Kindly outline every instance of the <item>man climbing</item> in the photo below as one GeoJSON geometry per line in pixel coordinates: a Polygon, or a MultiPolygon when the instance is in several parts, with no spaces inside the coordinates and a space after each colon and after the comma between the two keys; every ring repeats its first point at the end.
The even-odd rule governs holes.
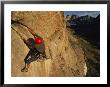
{"type": "Polygon", "coordinates": [[[39,37],[35,37],[35,39],[31,38],[27,39],[29,40],[24,40],[24,41],[30,50],[24,60],[25,64],[25,67],[20,71],[25,72],[23,71],[27,72],[31,62],[36,61],[36,60],[42,58],[40,57],[46,58],[45,51],[45,47],[43,39],[39,37]]]}
{"type": "Polygon", "coordinates": [[[19,35],[24,42],[28,47],[30,50],[24,60],[25,64],[24,68],[20,70],[22,71],[20,72],[28,72],[28,69],[31,63],[32,62],[38,60],[36,59],[46,58],[45,50],[45,46],[43,38],[42,38],[39,36],[28,27],[25,25],[19,22],[13,21],[12,20],[12,24],[17,23],[22,25],[28,28],[28,31],[34,36],[34,40],[33,38],[29,38],[27,41],[18,31],[16,31],[17,30],[12,27],[13,31],[14,30],[18,33],[16,34],[20,34],[19,35]]]}

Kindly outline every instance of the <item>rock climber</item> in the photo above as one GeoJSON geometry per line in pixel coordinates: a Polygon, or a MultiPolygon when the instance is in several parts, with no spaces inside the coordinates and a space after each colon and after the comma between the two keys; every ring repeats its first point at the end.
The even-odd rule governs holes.
{"type": "Polygon", "coordinates": [[[32,62],[37,60],[38,59],[42,58],[46,58],[45,50],[45,46],[43,38],[42,38],[39,36],[28,27],[25,25],[19,22],[13,21],[12,20],[12,24],[17,23],[22,25],[28,28],[28,31],[34,36],[34,40],[33,38],[30,38],[27,40],[17,31],[12,27],[12,29],[16,31],[24,42],[28,47],[30,50],[26,56],[24,60],[25,64],[24,68],[20,70],[22,71],[20,72],[28,72],[28,69],[31,63],[32,62]]]}
{"type": "Polygon", "coordinates": [[[22,72],[27,72],[31,62],[36,61],[36,60],[42,58],[40,57],[46,58],[45,49],[45,47],[43,39],[39,37],[35,37],[34,39],[32,38],[27,39],[29,40],[23,40],[26,44],[30,50],[24,60],[25,64],[24,68],[20,71],[22,72]]]}

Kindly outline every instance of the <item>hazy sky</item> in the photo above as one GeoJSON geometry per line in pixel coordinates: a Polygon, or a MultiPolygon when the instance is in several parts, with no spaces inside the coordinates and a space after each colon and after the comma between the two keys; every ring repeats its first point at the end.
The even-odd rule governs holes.
{"type": "Polygon", "coordinates": [[[75,14],[81,16],[89,15],[93,17],[97,17],[100,13],[100,11],[64,11],[64,13],[65,15],[70,14],[75,14]]]}

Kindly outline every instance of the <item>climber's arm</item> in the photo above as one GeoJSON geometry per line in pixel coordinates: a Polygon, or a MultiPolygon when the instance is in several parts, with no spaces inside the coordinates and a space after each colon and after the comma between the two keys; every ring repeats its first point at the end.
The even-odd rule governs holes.
{"type": "Polygon", "coordinates": [[[41,37],[35,33],[32,29],[28,28],[28,31],[35,37],[41,37]]]}
{"type": "Polygon", "coordinates": [[[35,38],[36,34],[36,33],[31,30],[33,29],[28,28],[28,30],[35,38]]]}

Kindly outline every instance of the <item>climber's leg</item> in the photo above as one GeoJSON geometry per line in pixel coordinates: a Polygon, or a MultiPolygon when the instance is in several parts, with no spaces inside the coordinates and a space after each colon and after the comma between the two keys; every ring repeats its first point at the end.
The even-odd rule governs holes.
{"type": "Polygon", "coordinates": [[[26,64],[25,62],[25,65],[23,69],[21,69],[21,72],[28,72],[28,69],[30,64],[26,64]]]}
{"type": "Polygon", "coordinates": [[[31,49],[27,55],[24,60],[25,64],[24,68],[20,70],[22,71],[20,72],[27,72],[30,64],[31,62],[29,60],[31,57],[32,52],[31,49]]]}
{"type": "Polygon", "coordinates": [[[29,66],[30,68],[30,63],[25,62],[25,65],[23,69],[21,69],[21,72],[28,72],[29,66]]]}
{"type": "Polygon", "coordinates": [[[33,62],[39,59],[40,59],[41,55],[40,56],[40,52],[36,51],[34,51],[31,58],[28,60],[31,62],[33,62]]]}
{"type": "Polygon", "coordinates": [[[25,65],[23,69],[21,69],[21,72],[28,72],[28,70],[30,66],[30,64],[25,63],[25,65]]]}
{"type": "Polygon", "coordinates": [[[28,72],[28,68],[29,68],[31,62],[36,61],[38,59],[40,59],[40,53],[38,51],[34,50],[30,50],[28,54],[27,55],[24,60],[25,64],[24,68],[20,71],[23,72],[28,72]]]}

